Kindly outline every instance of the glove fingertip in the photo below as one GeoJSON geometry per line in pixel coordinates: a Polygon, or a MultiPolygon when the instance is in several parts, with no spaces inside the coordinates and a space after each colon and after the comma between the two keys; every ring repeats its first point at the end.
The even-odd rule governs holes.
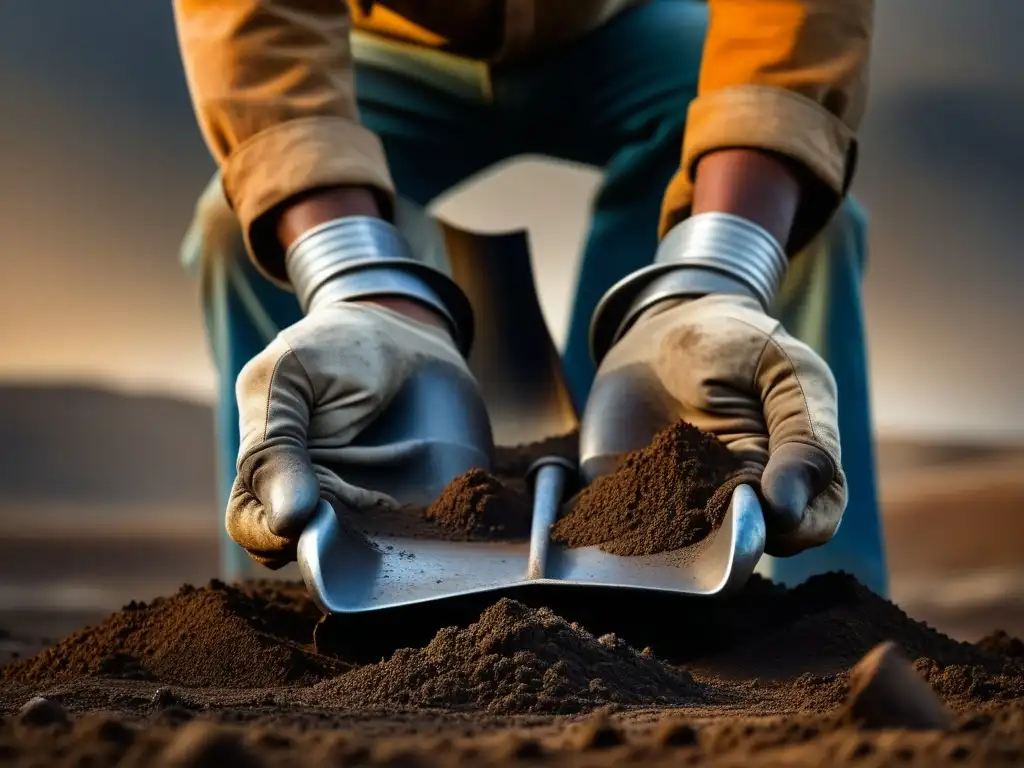
{"type": "Polygon", "coordinates": [[[807,481],[801,467],[784,467],[777,471],[763,475],[761,485],[763,496],[768,508],[764,510],[768,527],[774,534],[785,534],[797,529],[803,520],[806,509],[812,495],[807,481]]]}
{"type": "Polygon", "coordinates": [[[283,478],[274,482],[265,505],[269,530],[279,536],[290,537],[299,533],[315,510],[319,502],[319,485],[314,474],[300,477],[283,478]]]}
{"type": "Polygon", "coordinates": [[[307,457],[299,452],[283,451],[268,460],[261,469],[253,490],[264,508],[268,530],[275,535],[287,538],[299,534],[316,508],[320,499],[320,486],[318,478],[307,457]]]}

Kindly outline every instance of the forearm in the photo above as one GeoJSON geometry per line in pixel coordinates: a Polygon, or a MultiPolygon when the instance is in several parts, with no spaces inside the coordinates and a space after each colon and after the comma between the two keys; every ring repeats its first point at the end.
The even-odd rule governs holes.
{"type": "Polygon", "coordinates": [[[239,219],[258,268],[281,286],[287,282],[284,266],[285,239],[294,226],[351,214],[388,215],[394,191],[380,141],[359,123],[349,39],[350,23],[346,2],[310,2],[302,0],[175,0],[175,20],[192,102],[206,142],[221,171],[225,194],[239,219]],[[356,187],[350,194],[335,192],[343,187],[356,187]],[[292,216],[285,213],[293,206],[298,212],[292,216]]]}
{"type": "Polygon", "coordinates": [[[763,228],[780,243],[788,242],[801,197],[801,183],[791,163],[777,157],[756,150],[737,149],[719,151],[705,156],[697,165],[692,214],[696,215],[713,212],[732,213],[753,222],[763,228]]]}
{"type": "Polygon", "coordinates": [[[792,193],[792,181],[785,180],[787,167],[801,190],[788,227],[775,222],[783,210],[768,213],[755,204],[754,217],[766,216],[769,230],[788,230],[780,241],[790,254],[797,252],[822,229],[847,191],[855,169],[857,131],[866,98],[868,56],[874,0],[709,0],[711,20],[704,52],[698,96],[690,108],[681,167],[666,192],[660,230],[662,235],[691,213],[728,204],[750,207],[743,199],[767,192],[775,201],[792,193]],[[739,160],[734,150],[758,150],[765,160],[739,160]],[[734,186],[746,186],[751,192],[728,191],[728,178],[734,186]]]}

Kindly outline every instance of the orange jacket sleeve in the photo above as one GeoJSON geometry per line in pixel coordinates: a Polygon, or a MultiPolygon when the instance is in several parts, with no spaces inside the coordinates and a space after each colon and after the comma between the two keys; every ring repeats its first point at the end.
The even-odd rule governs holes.
{"type": "Polygon", "coordinates": [[[189,89],[202,133],[218,164],[226,197],[239,219],[257,265],[267,277],[282,285],[286,280],[281,249],[275,237],[259,230],[260,217],[297,192],[341,184],[370,186],[393,201],[394,190],[380,139],[359,123],[349,31],[352,24],[346,2],[334,0],[174,0],[175,20],[189,89]]]}
{"type": "Polygon", "coordinates": [[[798,162],[818,183],[802,203],[789,245],[790,252],[798,250],[820,231],[835,212],[852,179],[856,157],[855,131],[862,117],[866,98],[869,49],[873,18],[873,0],[708,0],[710,17],[697,98],[690,106],[681,166],[665,194],[660,227],[661,235],[686,215],[691,204],[695,166],[702,156],[723,148],[754,148],[776,153],[798,162]]]}

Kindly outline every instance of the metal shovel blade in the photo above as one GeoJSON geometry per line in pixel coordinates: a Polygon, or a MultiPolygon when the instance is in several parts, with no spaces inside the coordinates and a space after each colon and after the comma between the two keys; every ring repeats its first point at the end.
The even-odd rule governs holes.
{"type": "MultiPolygon", "coordinates": [[[[384,536],[358,536],[343,527],[331,506],[324,501],[298,543],[299,566],[313,599],[328,614],[360,613],[457,597],[546,585],[599,587],[692,595],[715,595],[736,589],[748,580],[764,550],[765,524],[756,495],[748,486],[737,487],[721,528],[688,559],[677,552],[637,557],[616,556],[594,547],[570,549],[550,540],[549,528],[556,521],[565,487],[576,484],[573,468],[558,460],[539,463],[535,473],[534,516],[530,542],[465,542],[384,536]]],[[[487,235],[471,233],[437,222],[453,277],[466,292],[475,314],[475,341],[468,363],[483,395],[495,444],[508,446],[530,443],[579,429],[579,421],[566,386],[558,354],[551,339],[536,295],[526,232],[487,235]]],[[[471,415],[461,431],[444,426],[466,399],[426,384],[410,393],[403,406],[387,415],[392,427],[376,428],[369,440],[381,445],[408,438],[410,420],[419,424],[418,435],[439,450],[430,471],[418,480],[428,501],[438,495],[446,482],[472,466],[489,467],[490,457],[472,447],[479,446],[477,418],[471,415]],[[425,407],[436,417],[432,420],[419,416],[425,407]],[[436,439],[448,429],[448,439],[436,439]]],[[[377,475],[375,488],[390,494],[399,478],[377,475]]],[[[403,493],[410,493],[411,474],[406,472],[403,493]]]]}
{"type": "MultiPolygon", "coordinates": [[[[490,468],[492,441],[510,447],[577,430],[578,418],[561,376],[559,357],[549,336],[537,298],[525,232],[489,236],[467,232],[434,220],[416,222],[418,241],[440,240],[432,248],[442,247],[452,275],[466,293],[475,313],[474,345],[468,362],[486,406],[486,413],[474,409],[475,396],[452,371],[425,371],[415,375],[389,406],[388,411],[361,434],[349,452],[353,460],[337,470],[347,482],[384,492],[404,503],[427,506],[450,480],[472,467],[490,468]],[[405,460],[361,465],[359,458],[396,445],[410,446],[405,460]]],[[[454,541],[363,533],[351,529],[325,500],[299,539],[297,556],[300,571],[313,599],[325,613],[357,613],[515,587],[528,582],[531,542],[454,541]]]]}

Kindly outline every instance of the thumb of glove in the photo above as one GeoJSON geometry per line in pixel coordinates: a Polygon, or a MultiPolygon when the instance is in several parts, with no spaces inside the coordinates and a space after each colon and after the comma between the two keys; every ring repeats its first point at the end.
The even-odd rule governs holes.
{"type": "Polygon", "coordinates": [[[320,484],[305,447],[291,444],[284,444],[264,448],[257,460],[252,474],[252,489],[254,495],[264,508],[267,527],[272,534],[287,538],[296,537],[301,532],[319,504],[320,498],[320,484]]]}
{"type": "Polygon", "coordinates": [[[822,449],[809,444],[792,442],[784,444],[772,452],[761,478],[762,495],[768,507],[765,511],[766,521],[770,534],[787,534],[797,529],[802,522],[812,499],[827,489],[834,478],[835,471],[832,461],[822,449]]]}

